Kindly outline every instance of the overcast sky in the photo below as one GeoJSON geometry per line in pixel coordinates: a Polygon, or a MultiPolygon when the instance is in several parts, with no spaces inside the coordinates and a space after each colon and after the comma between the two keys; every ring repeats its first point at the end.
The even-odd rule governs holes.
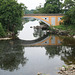
{"type": "Polygon", "coordinates": [[[19,4],[20,3],[26,4],[25,5],[29,10],[37,8],[35,7],[38,6],[41,4],[43,6],[45,2],[45,0],[17,0],[19,4]]]}

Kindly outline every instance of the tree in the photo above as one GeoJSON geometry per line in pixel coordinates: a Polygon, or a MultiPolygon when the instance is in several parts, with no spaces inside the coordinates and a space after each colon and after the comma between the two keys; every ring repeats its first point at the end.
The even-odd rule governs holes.
{"type": "Polygon", "coordinates": [[[44,13],[48,14],[49,13],[61,13],[62,12],[61,8],[61,4],[63,4],[58,0],[47,0],[45,4],[44,3],[44,7],[41,7],[37,10],[39,11],[35,13],[44,13]]]}
{"type": "Polygon", "coordinates": [[[33,10],[28,10],[26,7],[25,12],[25,14],[33,14],[34,10],[32,9],[33,10]]]}
{"type": "Polygon", "coordinates": [[[34,9],[34,14],[40,14],[45,13],[45,10],[43,6],[42,8],[39,4],[38,8],[37,6],[35,11],[34,9]]]}
{"type": "Polygon", "coordinates": [[[65,0],[63,4],[62,3],[62,7],[66,8],[64,9],[67,10],[75,6],[75,2],[72,0],[65,0]]]}
{"type": "Polygon", "coordinates": [[[61,2],[59,0],[47,0],[46,3],[44,4],[44,7],[46,12],[47,11],[47,12],[44,13],[61,13],[61,2]],[[47,10],[48,10],[48,11],[47,10]]]}
{"type": "Polygon", "coordinates": [[[0,37],[2,37],[6,36],[6,34],[0,22],[0,37]]]}
{"type": "Polygon", "coordinates": [[[66,25],[75,25],[75,7],[73,7],[69,9],[65,14],[63,18],[65,26],[66,25]]]}
{"type": "Polygon", "coordinates": [[[22,4],[18,4],[16,0],[0,0],[0,21],[3,27],[6,32],[9,31],[10,31],[16,34],[18,30],[21,30],[23,28],[22,21],[23,12],[25,7],[24,8],[24,4],[20,3],[22,4]]]}
{"type": "Polygon", "coordinates": [[[67,26],[71,25],[75,25],[75,0],[65,0],[64,4],[62,4],[62,6],[64,9],[65,14],[63,18],[63,21],[64,25],[69,25],[67,26]]]}

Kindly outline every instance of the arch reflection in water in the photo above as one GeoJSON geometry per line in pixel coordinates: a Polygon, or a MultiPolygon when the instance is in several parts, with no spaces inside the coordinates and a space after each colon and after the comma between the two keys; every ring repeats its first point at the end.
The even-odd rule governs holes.
{"type": "Polygon", "coordinates": [[[41,45],[39,46],[46,45],[61,45],[61,39],[57,36],[52,36],[54,35],[50,36],[49,36],[42,40],[32,45],[41,45]]]}
{"type": "Polygon", "coordinates": [[[30,41],[25,40],[21,40],[23,47],[25,45],[38,46],[53,45],[61,45],[62,39],[61,39],[57,36],[52,35],[50,36],[46,35],[38,39],[30,41]]]}

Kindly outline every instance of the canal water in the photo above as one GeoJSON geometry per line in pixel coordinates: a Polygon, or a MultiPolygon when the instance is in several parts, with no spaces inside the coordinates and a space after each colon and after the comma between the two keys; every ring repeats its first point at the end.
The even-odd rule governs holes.
{"type": "Polygon", "coordinates": [[[24,24],[24,27],[22,31],[19,31],[18,38],[20,39],[12,40],[4,41],[0,41],[0,75],[37,75],[38,72],[43,74],[50,75],[58,75],[59,67],[63,67],[61,66],[66,65],[75,64],[75,39],[62,36],[50,35],[52,34],[47,33],[47,31],[43,30],[43,31],[40,29],[35,29],[34,26],[40,26],[39,22],[36,20],[34,21],[30,21],[24,24]]]}

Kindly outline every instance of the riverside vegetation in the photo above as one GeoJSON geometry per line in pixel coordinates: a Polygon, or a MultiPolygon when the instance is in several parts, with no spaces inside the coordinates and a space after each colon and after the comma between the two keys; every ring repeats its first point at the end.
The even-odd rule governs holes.
{"type": "Polygon", "coordinates": [[[75,6],[72,7],[65,13],[63,18],[62,19],[63,21],[60,26],[55,26],[55,28],[62,30],[64,30],[68,32],[70,36],[71,34],[72,36],[75,35],[75,6]]]}
{"type": "Polygon", "coordinates": [[[17,31],[22,30],[23,27],[22,22],[22,17],[24,14],[25,7],[24,4],[20,3],[20,4],[16,2],[18,1],[15,0],[0,0],[0,37],[8,37],[9,35],[9,37],[14,35],[14,36],[19,32],[17,31]]]}

